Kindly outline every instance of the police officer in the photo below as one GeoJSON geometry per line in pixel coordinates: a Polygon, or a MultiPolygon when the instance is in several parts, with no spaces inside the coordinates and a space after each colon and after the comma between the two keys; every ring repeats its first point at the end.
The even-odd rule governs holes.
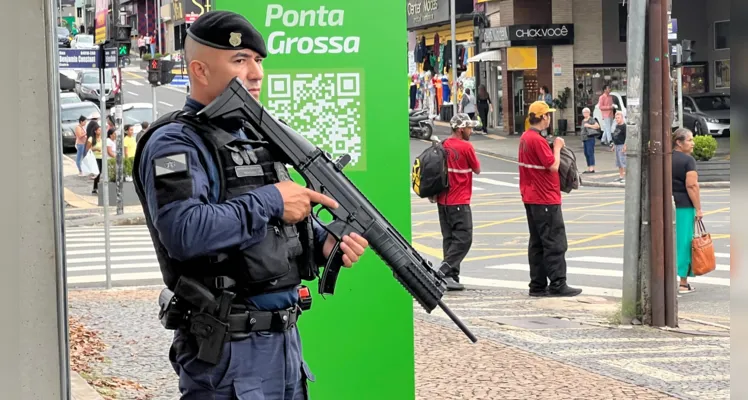
{"type": "MultiPolygon", "coordinates": [[[[200,127],[178,122],[160,123],[156,120],[138,144],[135,181],[167,287],[174,289],[181,276],[195,278],[217,296],[226,291],[237,294],[231,305],[232,325],[217,362],[207,362],[198,355],[213,330],[193,326],[176,329],[169,359],[178,375],[182,399],[306,399],[306,380],[314,380],[304,361],[295,321],[299,314],[299,286],[302,279],[312,279],[308,259],[318,268],[330,255],[336,242],[320,225],[310,223],[311,203],[337,208],[335,200],[291,182],[284,165],[274,162],[272,152],[246,139],[246,126],[223,126],[221,130],[205,131],[200,127]],[[236,315],[244,318],[237,329],[236,315]],[[237,331],[245,326],[248,332],[237,331]]],[[[253,96],[259,98],[263,77],[262,61],[267,55],[263,38],[247,20],[238,14],[222,11],[212,11],[202,15],[188,30],[185,42],[185,55],[192,90],[182,110],[195,114],[217,97],[234,77],[240,78],[253,96]]],[[[349,267],[360,258],[368,244],[362,236],[344,236],[341,246],[344,266],[349,267]]]]}

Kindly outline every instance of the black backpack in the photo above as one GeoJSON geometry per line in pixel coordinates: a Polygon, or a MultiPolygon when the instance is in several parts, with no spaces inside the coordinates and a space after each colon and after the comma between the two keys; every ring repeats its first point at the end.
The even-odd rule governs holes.
{"type": "Polygon", "coordinates": [[[422,198],[429,198],[443,193],[449,189],[447,158],[448,157],[447,150],[443,147],[441,143],[435,143],[423,151],[415,160],[412,167],[412,188],[417,195],[422,198]]]}

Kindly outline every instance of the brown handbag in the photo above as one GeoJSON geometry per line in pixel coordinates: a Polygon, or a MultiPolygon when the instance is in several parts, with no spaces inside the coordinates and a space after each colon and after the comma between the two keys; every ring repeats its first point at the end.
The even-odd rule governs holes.
{"type": "Polygon", "coordinates": [[[710,234],[707,232],[702,219],[697,218],[695,222],[694,236],[692,242],[692,257],[691,264],[692,270],[695,276],[704,275],[716,269],[716,265],[715,252],[710,234]]]}

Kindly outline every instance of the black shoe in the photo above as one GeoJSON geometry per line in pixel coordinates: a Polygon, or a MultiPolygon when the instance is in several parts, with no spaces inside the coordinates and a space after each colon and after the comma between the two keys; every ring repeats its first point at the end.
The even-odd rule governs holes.
{"type": "Polygon", "coordinates": [[[539,290],[532,290],[532,288],[529,292],[529,296],[532,297],[547,297],[548,295],[548,291],[547,289],[539,290]]]}
{"type": "Polygon", "coordinates": [[[446,277],[445,280],[447,284],[447,290],[452,291],[460,291],[465,290],[465,287],[454,279],[454,278],[450,277],[446,277]]]}
{"type": "Polygon", "coordinates": [[[576,296],[582,293],[582,289],[574,288],[564,285],[563,287],[557,290],[549,290],[548,295],[554,297],[571,297],[576,296]]]}

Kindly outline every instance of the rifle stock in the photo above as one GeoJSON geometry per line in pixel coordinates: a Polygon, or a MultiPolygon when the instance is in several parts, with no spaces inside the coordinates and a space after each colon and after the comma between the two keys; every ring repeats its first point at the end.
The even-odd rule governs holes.
{"type": "MultiPolygon", "coordinates": [[[[372,249],[392,271],[396,279],[427,312],[431,313],[438,305],[474,343],[477,339],[462,322],[441,300],[446,287],[443,273],[434,269],[401,235],[341,171],[351,157],[343,157],[335,162],[325,153],[292,129],[269,114],[259,102],[248,92],[239,79],[235,77],[221,95],[199,112],[196,116],[210,120],[241,120],[250,125],[262,141],[266,142],[275,153],[284,157],[282,161],[292,166],[306,182],[309,189],[322,193],[334,199],[340,205],[335,209],[326,209],[333,217],[333,221],[327,225],[321,224],[338,242],[329,258],[319,281],[319,294],[333,294],[342,263],[342,253],[339,246],[343,236],[354,232],[367,239],[372,249]]],[[[444,264],[441,270],[450,268],[444,264]]]]}

